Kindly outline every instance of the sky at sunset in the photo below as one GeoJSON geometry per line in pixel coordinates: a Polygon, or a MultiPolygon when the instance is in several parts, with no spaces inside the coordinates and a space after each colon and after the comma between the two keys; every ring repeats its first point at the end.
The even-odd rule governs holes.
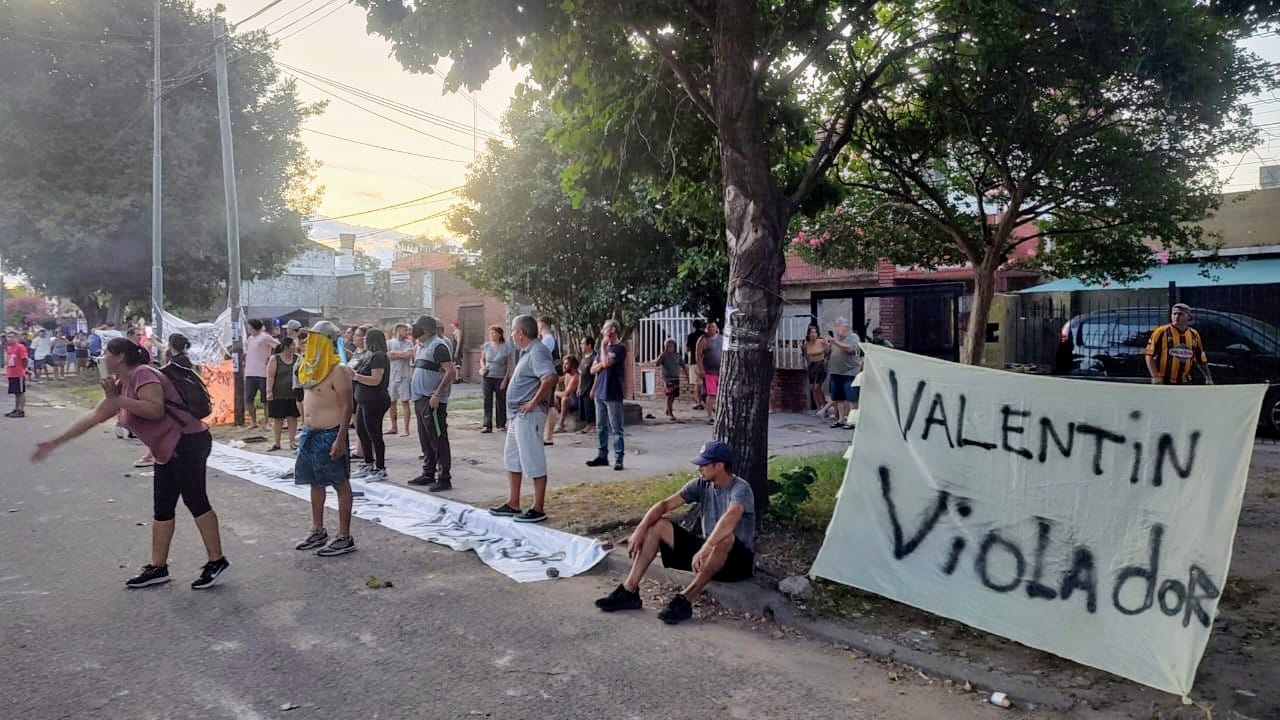
{"type": "MultiPolygon", "coordinates": [[[[367,34],[364,10],[346,0],[285,0],[261,15],[238,26],[237,31],[265,29],[282,42],[275,56],[277,61],[459,123],[464,128],[447,127],[395,112],[304,76],[297,87],[304,101],[329,100],[325,113],[306,122],[303,137],[312,157],[323,162],[316,181],[326,189],[317,214],[330,217],[339,217],[446,191],[463,184],[472,153],[473,104],[462,94],[443,95],[441,77],[408,73],[391,56],[391,45],[380,37],[367,34]],[[324,136],[320,132],[448,160],[433,160],[363,146],[324,136]],[[382,119],[316,88],[320,87],[422,132],[382,119]]],[[[405,234],[444,234],[443,216],[423,222],[411,222],[445,210],[457,199],[447,193],[407,207],[343,218],[346,223],[387,229],[399,226],[405,234]]],[[[504,65],[475,96],[481,108],[476,123],[480,133],[499,133],[500,125],[484,113],[502,117],[519,77],[504,65]]],[[[228,22],[237,23],[267,5],[269,0],[222,0],[228,22]]],[[[211,8],[218,4],[210,0],[197,0],[200,7],[211,8]]],[[[480,135],[481,150],[486,136],[480,135]]]]}

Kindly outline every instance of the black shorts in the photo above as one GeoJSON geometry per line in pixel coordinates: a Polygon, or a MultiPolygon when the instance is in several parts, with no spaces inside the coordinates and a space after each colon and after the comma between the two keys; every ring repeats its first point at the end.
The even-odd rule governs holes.
{"type": "MultiPolygon", "coordinates": [[[[705,539],[691,533],[672,522],[674,547],[661,543],[659,547],[663,564],[667,568],[681,570],[692,571],[692,561],[694,556],[704,545],[705,539]]],[[[712,579],[722,582],[736,582],[752,577],[754,566],[754,553],[744,545],[736,537],[724,565],[712,579]]]]}
{"type": "Polygon", "coordinates": [[[21,377],[17,378],[8,378],[8,394],[13,395],[20,395],[26,393],[26,381],[25,377],[21,377]]]}
{"type": "Polygon", "coordinates": [[[300,416],[300,414],[297,402],[292,396],[286,399],[274,399],[267,402],[267,413],[269,418],[276,419],[295,418],[300,416]]]}

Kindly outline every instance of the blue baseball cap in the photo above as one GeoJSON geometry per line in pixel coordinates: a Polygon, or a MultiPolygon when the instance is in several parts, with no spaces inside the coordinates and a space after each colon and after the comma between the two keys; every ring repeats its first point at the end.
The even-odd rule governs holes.
{"type": "Polygon", "coordinates": [[[718,462],[728,464],[732,464],[734,452],[731,446],[725,442],[712,440],[703,445],[699,455],[692,460],[693,464],[700,466],[718,462]]]}

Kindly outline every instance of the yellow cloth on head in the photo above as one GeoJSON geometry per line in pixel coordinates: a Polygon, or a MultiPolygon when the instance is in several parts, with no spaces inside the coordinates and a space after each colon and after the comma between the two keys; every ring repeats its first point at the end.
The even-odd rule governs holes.
{"type": "Polygon", "coordinates": [[[297,377],[300,385],[304,388],[311,388],[323,381],[340,361],[333,340],[320,333],[309,333],[306,338],[306,342],[297,371],[297,377]]]}

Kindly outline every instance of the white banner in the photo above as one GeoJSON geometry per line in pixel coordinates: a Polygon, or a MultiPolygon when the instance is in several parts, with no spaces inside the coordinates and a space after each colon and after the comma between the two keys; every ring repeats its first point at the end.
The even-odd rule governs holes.
{"type": "Polygon", "coordinates": [[[215,365],[223,361],[231,344],[232,329],[230,308],[226,308],[213,323],[191,323],[164,311],[159,311],[163,324],[164,338],[157,338],[162,348],[167,348],[168,336],[174,333],[180,333],[186,336],[191,344],[187,354],[195,365],[215,365]]]}
{"type": "Polygon", "coordinates": [[[1175,694],[1188,695],[1209,636],[1227,573],[1250,460],[1263,386],[1169,387],[1040,377],[959,365],[866,344],[859,422],[841,493],[813,572],[1175,694]]]}
{"type": "MultiPolygon", "coordinates": [[[[374,522],[401,533],[459,550],[472,550],[490,567],[519,582],[532,582],[553,577],[570,577],[587,571],[603,559],[607,553],[600,542],[538,525],[516,523],[510,519],[491,516],[487,511],[384,483],[364,483],[354,479],[351,484],[358,494],[354,499],[353,515],[374,522]]],[[[290,458],[261,455],[216,443],[208,462],[209,467],[265,487],[272,488],[309,502],[310,487],[293,484],[294,461],[290,458]]],[[[336,509],[336,496],[330,493],[325,505],[336,509]]],[[[299,528],[303,527],[305,514],[299,509],[299,528]]]]}

